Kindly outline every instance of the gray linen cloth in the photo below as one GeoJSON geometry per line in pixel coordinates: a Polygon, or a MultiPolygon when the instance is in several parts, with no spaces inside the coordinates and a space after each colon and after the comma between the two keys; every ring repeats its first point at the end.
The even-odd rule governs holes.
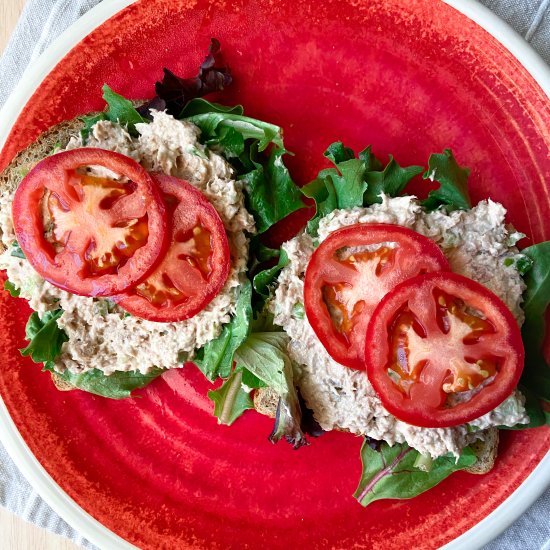
{"type": "MultiPolygon", "coordinates": [[[[0,108],[4,103],[28,64],[33,63],[49,44],[72,23],[102,0],[28,0],[17,26],[0,62],[0,108]]],[[[95,548],[57,515],[40,497],[21,474],[0,443],[0,504],[22,518],[63,536],[86,548],[95,548]]],[[[550,0],[481,0],[485,5],[505,20],[534,47],[550,65],[550,0]]],[[[550,550],[550,489],[514,524],[487,546],[483,550],[550,550]]]]}

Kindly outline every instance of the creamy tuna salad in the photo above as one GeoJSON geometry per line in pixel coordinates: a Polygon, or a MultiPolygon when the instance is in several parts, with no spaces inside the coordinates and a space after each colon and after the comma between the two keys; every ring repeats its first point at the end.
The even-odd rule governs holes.
{"type": "MultiPolygon", "coordinates": [[[[153,111],[153,121],[136,125],[138,135],[133,138],[122,125],[108,121],[100,121],[95,124],[85,145],[118,152],[134,159],[151,171],[159,171],[188,181],[205,194],[223,220],[229,240],[231,253],[231,268],[229,276],[221,291],[205,309],[190,319],[175,323],[160,323],[147,321],[127,314],[115,303],[107,300],[75,295],[64,291],[44,280],[36,273],[27,260],[13,256],[10,251],[15,238],[10,212],[13,195],[5,195],[0,198],[2,242],[7,249],[0,258],[0,269],[5,269],[9,280],[21,291],[20,296],[29,300],[30,307],[39,312],[62,308],[63,312],[57,323],[67,334],[69,340],[63,344],[62,353],[55,363],[60,373],[66,368],[75,373],[99,368],[105,375],[117,371],[136,371],[146,373],[154,367],[163,368],[175,367],[193,357],[194,351],[219,335],[223,324],[227,323],[234,312],[239,287],[243,280],[248,258],[248,234],[254,232],[254,219],[245,208],[242,184],[234,179],[232,168],[222,156],[206,149],[198,140],[200,131],[194,124],[177,120],[166,112],[153,111]]],[[[69,142],[67,150],[83,147],[82,138],[76,135],[69,142]]]]}
{"type": "MultiPolygon", "coordinates": [[[[400,421],[386,411],[364,372],[345,368],[332,359],[315,334],[306,316],[295,313],[303,309],[304,274],[317,242],[305,232],[283,245],[290,263],[282,270],[271,306],[275,316],[275,323],[282,326],[291,339],[287,349],[295,364],[296,380],[304,399],[322,428],[326,430],[340,429],[386,441],[391,445],[405,442],[422,453],[437,457],[451,452],[458,456],[463,447],[475,439],[483,437],[482,429],[492,426],[510,426],[530,422],[524,408],[524,397],[517,391],[493,411],[466,425],[449,428],[420,428],[400,421]]],[[[501,205],[490,200],[483,201],[470,210],[455,211],[448,214],[441,210],[427,212],[413,196],[391,198],[384,195],[381,203],[369,207],[334,211],[320,220],[318,232],[319,244],[337,229],[359,223],[378,223],[393,224],[410,228],[432,239],[441,247],[454,271],[482,283],[505,302],[521,325],[523,318],[521,304],[525,285],[517,270],[510,265],[519,254],[515,244],[523,236],[505,224],[505,210],[501,205]]]]}

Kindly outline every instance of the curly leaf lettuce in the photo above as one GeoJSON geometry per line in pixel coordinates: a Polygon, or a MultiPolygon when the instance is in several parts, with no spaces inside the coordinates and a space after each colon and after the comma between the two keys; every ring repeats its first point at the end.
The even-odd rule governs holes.
{"type": "Polygon", "coordinates": [[[450,149],[445,149],[442,154],[432,154],[429,159],[428,166],[428,170],[424,173],[423,178],[438,182],[440,184],[439,188],[429,193],[427,199],[423,201],[424,207],[428,210],[434,210],[443,205],[449,211],[460,209],[468,211],[472,206],[468,191],[468,179],[470,170],[459,165],[450,149]]]}
{"type": "Polygon", "coordinates": [[[391,155],[385,168],[373,154],[370,146],[360,152],[357,157],[352,149],[344,146],[342,142],[337,142],[330,145],[324,154],[336,167],[319,171],[317,178],[302,188],[302,192],[305,196],[314,200],[316,205],[316,214],[308,221],[307,230],[311,235],[316,236],[320,219],[336,209],[348,209],[356,207],[365,207],[381,201],[381,193],[394,197],[402,193],[408,183],[424,170],[421,166],[400,167],[391,155]]]}
{"type": "Polygon", "coordinates": [[[246,279],[240,290],[235,309],[235,313],[230,322],[224,325],[221,334],[198,351],[193,361],[210,381],[214,381],[219,377],[226,378],[230,376],[233,366],[233,358],[236,350],[246,339],[250,331],[250,324],[252,316],[252,309],[251,302],[252,290],[250,281],[246,279]]]}
{"type": "Polygon", "coordinates": [[[395,160],[392,155],[389,155],[389,162],[383,170],[374,170],[366,173],[367,188],[364,197],[364,203],[369,205],[381,202],[381,194],[383,193],[392,197],[400,195],[404,190],[407,184],[416,176],[423,172],[423,167],[417,166],[401,167],[395,160]]]}
{"type": "Polygon", "coordinates": [[[27,346],[20,350],[21,356],[29,356],[35,363],[48,362],[54,361],[61,354],[62,344],[68,340],[66,333],[58,327],[57,321],[63,313],[62,309],[45,312],[41,318],[37,312],[32,313],[26,325],[26,339],[30,341],[27,346]]]}
{"type": "Polygon", "coordinates": [[[118,123],[127,127],[128,131],[131,135],[138,135],[135,126],[138,123],[148,122],[139,113],[134,106],[133,103],[115,92],[106,84],[103,87],[103,99],[106,101],[107,107],[106,111],[93,115],[83,117],[84,127],[81,131],[81,137],[84,144],[87,140],[92,128],[99,120],[108,120],[114,123],[118,123]]]}
{"type": "Polygon", "coordinates": [[[376,500],[385,499],[407,499],[412,498],[435,486],[452,473],[459,470],[472,466],[477,460],[473,451],[467,446],[463,451],[461,455],[457,460],[453,455],[448,455],[432,460],[427,458],[423,459],[419,452],[405,444],[396,444],[391,446],[385,442],[374,442],[366,437],[361,450],[361,457],[363,468],[361,479],[353,496],[365,507],[376,500]]]}

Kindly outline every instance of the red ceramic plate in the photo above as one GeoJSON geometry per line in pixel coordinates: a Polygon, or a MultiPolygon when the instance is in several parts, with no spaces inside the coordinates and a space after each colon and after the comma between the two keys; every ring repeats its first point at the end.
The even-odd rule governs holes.
{"type": "MultiPolygon", "coordinates": [[[[424,163],[429,153],[451,146],[460,161],[472,167],[471,190],[474,201],[489,196],[508,207],[511,221],[534,242],[550,238],[550,198],[543,179],[549,175],[550,109],[547,96],[526,69],[490,34],[448,5],[435,0],[374,0],[345,3],[296,0],[265,2],[164,1],[147,0],[124,9],[80,41],[40,84],[13,126],[0,160],[2,166],[41,132],[58,121],[103,106],[99,91],[104,81],[129,98],[149,97],[164,65],[185,76],[194,74],[212,36],[219,37],[235,77],[235,85],[219,99],[228,104],[242,103],[248,114],[284,126],[287,147],[295,153],[290,166],[303,183],[321,167],[326,145],[339,138],[355,149],[371,143],[377,155],[392,153],[402,163],[424,163]]],[[[118,403],[78,392],[58,392],[38,366],[18,356],[29,311],[24,302],[1,297],[0,392],[13,423],[43,469],[30,458],[3,410],[2,437],[21,465],[57,509],[95,541],[104,545],[121,543],[73,505],[66,495],[111,531],[141,548],[434,548],[454,540],[488,516],[526,480],[550,448],[550,429],[503,433],[498,462],[492,472],[482,478],[460,472],[413,501],[380,501],[364,509],[351,497],[360,476],[360,439],[344,433],[329,433],[296,453],[283,443],[273,447],[267,440],[272,421],[250,412],[230,428],[217,425],[207,393],[209,385],[194,367],[170,372],[141,392],[141,397],[118,403]],[[63,489],[57,492],[45,472],[63,489]]],[[[514,502],[519,511],[542,490],[549,477],[548,461],[526,485],[532,489],[514,502]]],[[[483,524],[492,535],[506,524],[501,513],[499,527],[483,524]]],[[[80,24],[80,30],[95,26],[91,15],[80,24]]],[[[74,33],[50,55],[59,55],[74,33]]],[[[480,532],[470,548],[488,539],[480,532]]],[[[25,79],[37,85],[37,72],[25,79]]]]}

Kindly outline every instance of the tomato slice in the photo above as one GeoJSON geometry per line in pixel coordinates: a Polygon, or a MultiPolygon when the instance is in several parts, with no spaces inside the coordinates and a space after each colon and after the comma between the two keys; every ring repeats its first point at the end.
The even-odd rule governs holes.
{"type": "Polygon", "coordinates": [[[146,171],[132,159],[114,152],[93,148],[81,148],[56,154],[42,160],[24,178],[15,193],[12,209],[13,221],[17,240],[30,263],[43,278],[55,285],[74,294],[92,296],[108,296],[116,294],[137,283],[148,275],[165,249],[166,231],[166,216],[164,204],[156,186],[146,171]],[[95,177],[87,171],[87,167],[101,167],[114,177],[95,177]]]}
{"type": "Polygon", "coordinates": [[[466,423],[491,411],[509,396],[517,385],[523,369],[524,353],[520,330],[516,320],[503,302],[483,285],[457,274],[441,272],[417,276],[400,284],[384,297],[373,313],[366,335],[365,358],[368,377],[386,409],[400,420],[422,427],[447,427],[466,423]]]}
{"type": "Polygon", "coordinates": [[[406,279],[424,273],[450,269],[447,261],[440,249],[433,241],[409,229],[400,226],[387,224],[357,224],[337,230],[326,238],[314,252],[306,270],[304,290],[304,304],[307,317],[317,336],[331,356],[342,365],[357,369],[364,369],[364,351],[367,326],[373,311],[384,295],[396,285],[406,279]]]}
{"type": "Polygon", "coordinates": [[[219,292],[227,279],[230,268],[230,255],[228,241],[223,223],[218,213],[201,192],[187,182],[174,177],[158,174],[151,174],[161,190],[168,210],[170,225],[170,244],[167,253],[151,275],[143,282],[114,299],[127,311],[137,316],[148,320],[160,322],[175,322],[190,318],[206,307],[219,292]]]}

